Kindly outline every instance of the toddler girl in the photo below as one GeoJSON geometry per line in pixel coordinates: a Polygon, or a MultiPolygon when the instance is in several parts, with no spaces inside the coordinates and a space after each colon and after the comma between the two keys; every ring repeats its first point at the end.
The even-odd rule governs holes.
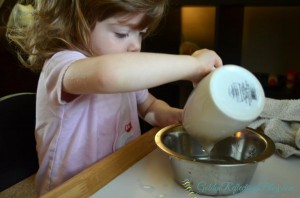
{"type": "Polygon", "coordinates": [[[35,9],[32,13],[34,22],[25,27],[11,27],[8,32],[8,37],[18,45],[23,52],[18,54],[20,59],[25,66],[33,70],[41,72],[37,90],[36,133],[37,148],[40,166],[36,176],[36,182],[39,196],[52,189],[94,163],[115,151],[140,135],[139,116],[152,125],[161,127],[181,122],[182,110],[172,107],[148,93],[148,88],[179,80],[187,80],[197,83],[214,67],[222,66],[222,61],[216,53],[207,49],[197,51],[191,55],[176,55],[149,53],[140,52],[142,40],[151,33],[158,25],[165,12],[167,0],[53,0],[49,1],[35,0],[32,4],[35,9]]]}

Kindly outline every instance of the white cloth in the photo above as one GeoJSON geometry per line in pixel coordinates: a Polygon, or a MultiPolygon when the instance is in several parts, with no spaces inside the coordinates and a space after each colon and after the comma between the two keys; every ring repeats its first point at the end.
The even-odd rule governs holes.
{"type": "Polygon", "coordinates": [[[276,151],[278,155],[284,158],[290,157],[292,155],[300,157],[300,100],[281,100],[266,98],[266,101],[264,109],[260,116],[253,122],[248,126],[251,128],[260,128],[264,130],[265,134],[269,136],[274,142],[276,147],[276,151]]]}

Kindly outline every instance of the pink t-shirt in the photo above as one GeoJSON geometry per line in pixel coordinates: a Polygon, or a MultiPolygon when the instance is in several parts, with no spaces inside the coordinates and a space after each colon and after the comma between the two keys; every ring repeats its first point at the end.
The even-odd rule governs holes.
{"type": "Polygon", "coordinates": [[[36,184],[39,195],[43,194],[65,181],[97,161],[108,155],[140,135],[140,127],[138,117],[137,105],[145,101],[148,96],[148,90],[143,90],[135,92],[111,94],[93,94],[81,95],[70,102],[66,102],[63,97],[62,86],[62,79],[65,72],[69,65],[73,62],[80,59],[87,58],[82,54],[75,51],[63,51],[57,53],[50,59],[46,62],[40,75],[37,92],[36,127],[36,133],[37,148],[40,166],[36,176],[36,184]]]}

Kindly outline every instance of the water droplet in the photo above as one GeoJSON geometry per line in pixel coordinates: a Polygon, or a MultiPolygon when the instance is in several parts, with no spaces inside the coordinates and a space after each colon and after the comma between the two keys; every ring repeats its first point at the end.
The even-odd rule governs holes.
{"type": "Polygon", "coordinates": [[[143,185],[142,188],[143,190],[149,193],[153,192],[154,191],[154,187],[152,186],[147,185],[143,185]]]}

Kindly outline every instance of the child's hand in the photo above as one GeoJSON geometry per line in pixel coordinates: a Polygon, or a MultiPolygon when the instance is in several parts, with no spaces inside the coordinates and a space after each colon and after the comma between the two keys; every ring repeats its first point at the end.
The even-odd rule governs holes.
{"type": "Polygon", "coordinates": [[[195,51],[192,55],[194,57],[199,61],[199,73],[194,77],[196,78],[192,79],[193,84],[197,84],[200,80],[214,69],[222,66],[223,64],[221,59],[214,51],[206,49],[202,49],[202,50],[195,51]]]}

